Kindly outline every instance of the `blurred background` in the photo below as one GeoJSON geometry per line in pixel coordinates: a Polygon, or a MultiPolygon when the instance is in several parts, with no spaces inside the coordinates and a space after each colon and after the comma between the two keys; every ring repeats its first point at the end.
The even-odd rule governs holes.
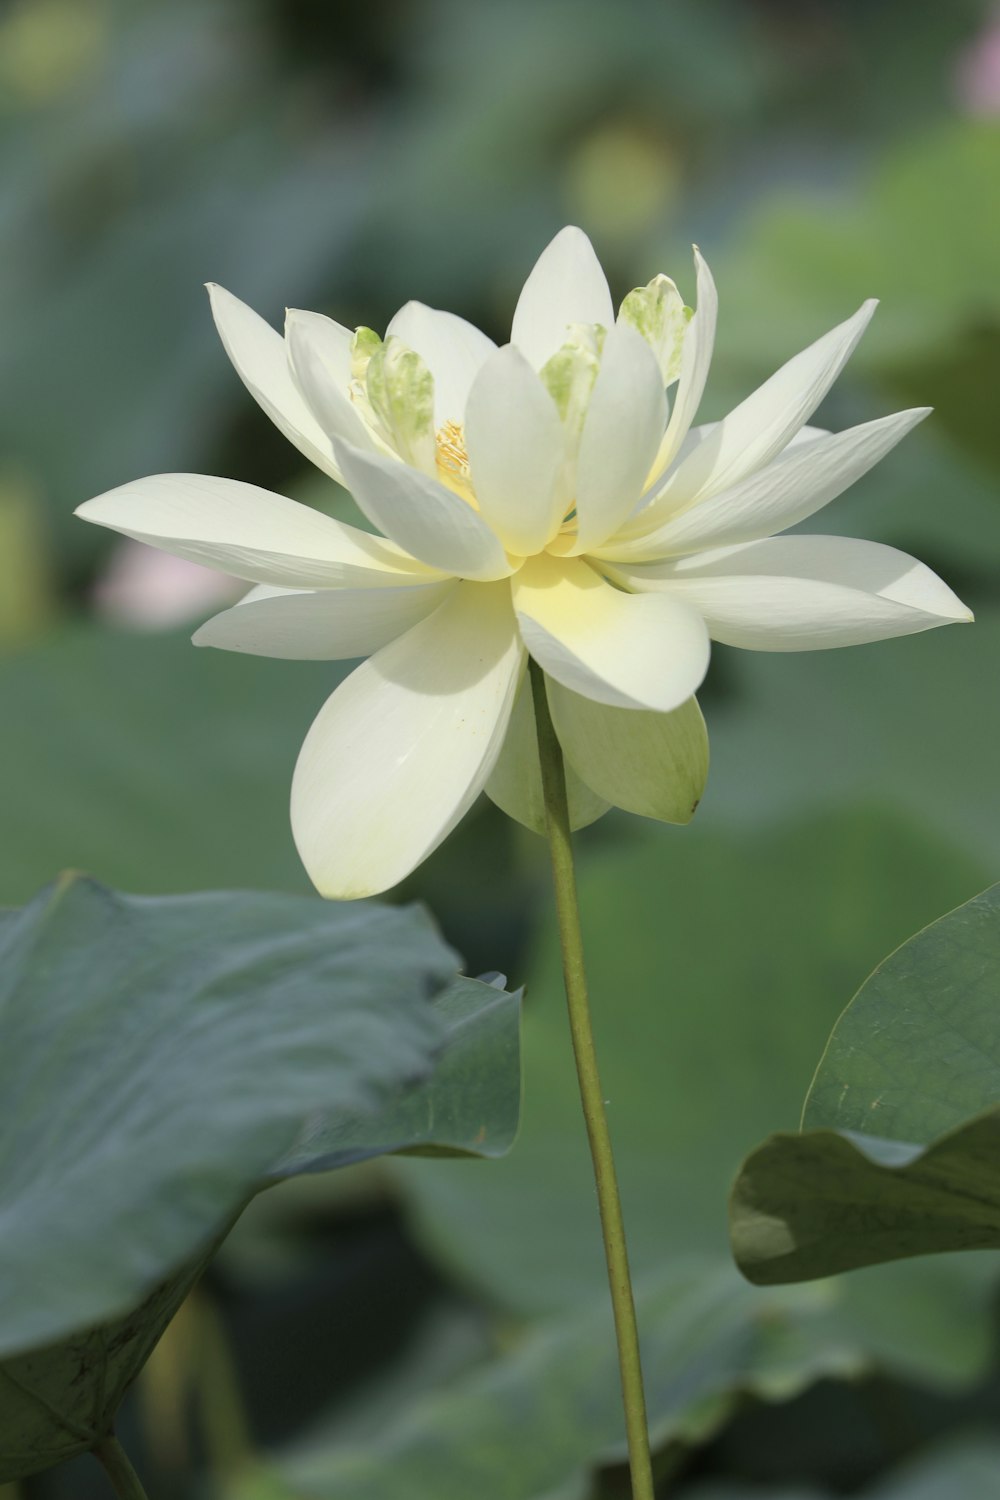
{"type": "MultiPolygon", "coordinates": [[[[831,1024],[868,971],[907,935],[1000,877],[996,747],[1000,734],[1000,10],[969,0],[395,0],[350,8],[307,0],[6,0],[0,11],[0,903],[20,904],[65,865],[141,893],[242,886],[306,891],[286,820],[296,749],[342,669],[193,651],[190,629],[234,594],[230,582],[78,523],[75,504],[143,473],[191,469],[248,480],[345,514],[347,501],[272,429],[233,373],[214,334],[202,282],[218,280],[278,325],[288,303],[379,328],[411,296],[461,313],[504,342],[519,285],[553,232],[572,221],[591,234],[618,297],[665,269],[693,300],[690,243],[698,241],[720,286],[720,335],[702,419],[712,419],[871,294],[883,299],[876,321],[817,420],[838,428],[908,405],[934,404],[936,414],[857,487],[809,525],[900,545],[936,568],[977,612],[977,625],[838,653],[766,657],[718,648],[703,701],[714,755],[707,795],[692,828],[675,831],[612,814],[580,838],[581,880],[606,1078],[652,1358],[666,1372],[651,1395],[671,1495],[868,1493],[908,1464],[946,1478],[922,1497],[995,1493],[956,1478],[1000,1435],[994,1264],[986,1255],[913,1262],[782,1295],[745,1292],[728,1266],[724,1200],[738,1161],[770,1129],[792,1128],[831,1024]],[[737,1308],[708,1405],[683,1394],[711,1331],[695,1314],[701,1276],[737,1308]]],[[[540,1445],[561,1376],[533,1354],[539,1321],[572,1340],[604,1298],[598,1232],[570,1073],[542,844],[483,804],[399,895],[428,901],[472,973],[494,968],[527,985],[523,1137],[503,1164],[400,1162],[292,1184],[259,1200],[161,1345],[124,1412],[122,1432],[156,1499],[221,1494],[256,1456],[271,1467],[265,1495],[507,1500],[506,1457],[521,1443],[540,1445]],[[501,1390],[525,1390],[526,1425],[495,1426],[501,1390]]],[[[552,1500],[623,1495],[621,1467],[582,1444],[552,1500]]],[[[101,1475],[83,1463],[23,1484],[25,1500],[103,1495],[101,1475]]]]}

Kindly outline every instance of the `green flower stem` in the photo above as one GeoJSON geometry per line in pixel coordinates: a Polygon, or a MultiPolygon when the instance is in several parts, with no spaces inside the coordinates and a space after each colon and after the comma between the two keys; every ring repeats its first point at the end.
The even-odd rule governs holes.
{"type": "Polygon", "coordinates": [[[638,1334],[621,1203],[597,1060],[588,998],[563,757],[549,711],[543,671],[531,660],[530,670],[548,840],[550,848],[567,1004],[579,1087],[594,1171],[615,1324],[631,1474],[633,1500],[655,1500],[638,1334]]]}
{"type": "Polygon", "coordinates": [[[148,1500],[147,1495],[124,1449],[113,1434],[108,1434],[92,1451],[104,1468],[118,1497],[122,1500],[148,1500]]]}

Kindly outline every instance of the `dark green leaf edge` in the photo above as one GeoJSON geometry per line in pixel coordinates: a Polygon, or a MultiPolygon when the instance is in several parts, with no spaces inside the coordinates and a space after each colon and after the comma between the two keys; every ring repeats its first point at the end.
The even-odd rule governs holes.
{"type": "Polygon", "coordinates": [[[852,1133],[826,1130],[774,1134],[747,1158],[734,1185],[730,1205],[732,1246],[739,1270],[757,1286],[807,1280],[914,1256],[963,1250],[1000,1249],[1000,1107],[994,1107],[924,1147],[852,1133]]]}
{"type": "Polygon", "coordinates": [[[965,958],[973,965],[959,999],[974,1010],[1000,988],[1000,963],[994,967],[988,947],[1000,914],[999,884],[927,925],[898,947],[867,978],[834,1025],[806,1096],[799,1133],[774,1133],[748,1156],[738,1173],[730,1198],[730,1238],[738,1268],[757,1286],[807,1280],[919,1255],[1000,1248],[1000,1105],[994,1103],[1000,1059],[991,1054],[984,1037],[959,1029],[963,1047],[959,1065],[933,1049],[940,1041],[940,993],[953,1005],[955,971],[939,959],[965,958]],[[852,1074],[872,1064],[881,1080],[904,1038],[918,1060],[919,1088],[912,1097],[895,1079],[891,1097],[880,1089],[872,1098],[871,1078],[857,1079],[852,1074]],[[830,1129],[833,1119],[871,1119],[879,1105],[888,1128],[918,1124],[922,1114],[953,1125],[918,1142],[848,1128],[830,1129]],[[910,1012],[897,1004],[889,1026],[883,1012],[895,1003],[894,984],[908,983],[915,997],[910,1012]],[[913,986],[921,971],[930,974],[929,1002],[913,986]],[[927,1097],[927,1073],[938,1087],[927,1097]],[[962,1119],[963,1111],[979,1103],[983,1107],[962,1119]]]}
{"type": "Polygon", "coordinates": [[[329,1116],[310,1122],[294,1147],[264,1177],[255,1190],[259,1192],[290,1177],[339,1169],[383,1155],[407,1155],[475,1159],[499,1159],[511,1150],[520,1128],[521,1068],[519,1025],[524,989],[505,990],[506,976],[494,975],[474,979],[461,976],[432,1002],[447,1031],[432,1076],[400,1092],[399,1098],[378,1111],[377,1117],[329,1116]],[[474,1074],[461,1080],[462,1104],[489,1098],[495,1113],[470,1136],[456,1119],[455,1103],[446,1097],[465,1068],[474,1074]],[[497,1085],[514,1070],[520,1083],[515,1095],[497,1099],[497,1085]],[[370,1133],[375,1122],[382,1131],[381,1143],[362,1142],[358,1136],[370,1133]],[[470,999],[480,995],[478,1009],[470,1009],[470,999]],[[488,1001],[483,991],[493,990],[496,998],[488,1001]]]}

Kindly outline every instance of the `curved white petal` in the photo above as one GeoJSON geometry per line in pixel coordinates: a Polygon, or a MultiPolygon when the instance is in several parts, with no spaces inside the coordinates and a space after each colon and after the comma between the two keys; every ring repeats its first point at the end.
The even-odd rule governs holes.
{"type": "Polygon", "coordinates": [[[696,309],[684,337],[680,372],[673,401],[673,408],[650,476],[655,480],[676,460],[693,422],[703,395],[713,354],[717,320],[718,300],[714,279],[696,245],[694,255],[696,270],[696,309]]]}
{"type": "Polygon", "coordinates": [[[569,324],[600,324],[609,330],[615,324],[615,315],[606,278],[589,239],[580,228],[569,226],[559,232],[542,253],[525,282],[514,313],[511,338],[537,370],[563,345],[569,324]]]}
{"type": "Polygon", "coordinates": [[[926,566],[892,547],[845,537],[796,535],[751,542],[661,564],[608,568],[632,587],[667,590],[671,597],[700,612],[716,641],[751,649],[785,651],[838,647],[912,633],[948,623],[971,620],[972,615],[950,589],[926,566]]]}
{"type": "Polygon", "coordinates": [[[523,659],[506,585],[465,584],[429,617],[357,668],[324,705],[306,737],[294,773],[291,806],[293,834],[303,863],[319,891],[334,899],[351,899],[380,893],[400,881],[446,837],[481,791],[498,756],[511,713],[523,659]]]}
{"type": "MultiPolygon", "coordinates": [[[[642,498],[639,505],[614,536],[593,551],[602,556],[613,546],[616,550],[620,543],[643,537],[660,526],[666,518],[676,514],[681,507],[673,503],[661,504],[660,495],[663,487],[663,483],[651,485],[642,498]]],[[[686,433],[676,455],[676,462],[680,463],[699,446],[707,440],[718,424],[710,423],[693,427],[686,433]]]]}
{"type": "Polygon", "coordinates": [[[612,328],[606,335],[598,373],[584,423],[577,462],[576,503],[577,538],[571,551],[582,554],[608,538],[635,509],[664,432],[667,408],[662,376],[655,356],[647,341],[626,323],[612,328]]]}
{"type": "Polygon", "coordinates": [[[287,308],[285,322],[285,341],[292,343],[301,338],[309,343],[323,361],[337,387],[346,394],[351,380],[352,352],[356,332],[328,316],[305,309],[287,308]]]}
{"type": "Polygon", "coordinates": [[[564,431],[555,403],[530,364],[516,347],[508,345],[492,354],[479,371],[470,392],[465,414],[465,439],[475,493],[482,514],[510,552],[527,556],[541,550],[559,529],[564,513],[564,496],[559,482],[565,455],[564,431]]]}
{"type": "Polygon", "coordinates": [[[492,340],[472,324],[454,314],[429,307],[416,301],[406,303],[394,316],[387,327],[386,337],[395,336],[421,356],[434,378],[434,421],[437,429],[449,421],[463,423],[468,394],[478,371],[496,347],[492,340]]]}
{"type": "MultiPolygon", "coordinates": [[[[638,558],[638,551],[632,551],[632,542],[640,542],[672,518],[702,502],[697,502],[687,505],[669,495],[663,496],[662,487],[653,486],[646,494],[633,516],[622,526],[616,536],[593,550],[598,557],[638,558]]],[[[691,429],[687,434],[677,455],[677,464],[681,463],[703,443],[708,440],[719,424],[710,422],[691,429]]],[[[789,441],[785,449],[775,462],[779,462],[805,444],[830,435],[827,429],[805,425],[789,441]]]]}
{"type": "Polygon", "coordinates": [[[458,584],[450,581],[442,583],[404,583],[394,587],[346,587],[295,591],[266,585],[256,587],[234,606],[212,617],[194,633],[193,644],[262,656],[294,660],[340,660],[371,655],[414,626],[445,601],[458,584]]]}
{"type": "Polygon", "coordinates": [[[244,303],[220,286],[208,283],[212,313],[225,350],[244,384],[276,426],[312,463],[339,482],[340,476],[329,437],[297,387],[290,370],[285,342],[281,335],[244,303]]]}
{"type": "Polygon", "coordinates": [[[353,584],[380,587],[403,581],[428,582],[435,574],[392,544],[289,499],[245,483],[204,475],[166,474],[137,480],[83,503],[75,512],[82,518],[193,561],[252,582],[305,588],[353,584]]]}
{"type": "Polygon", "coordinates": [[[395,459],[339,443],[335,449],[348,487],[367,518],[414,558],[453,576],[487,581],[509,576],[513,569],[502,544],[486,522],[466,501],[431,477],[395,459]]]}
{"type": "Polygon", "coordinates": [[[525,646],[548,674],[568,688],[598,702],[629,709],[643,708],[663,712],[677,708],[697,689],[708,667],[709,637],[703,621],[694,610],[662,594],[629,595],[613,587],[580,559],[558,559],[545,554],[529,560],[512,581],[514,604],[525,646]]]}
{"type": "Polygon", "coordinates": [[[685,508],[645,534],[618,542],[613,539],[599,555],[619,560],[644,561],[767,537],[809,517],[843,492],[885,456],[931,409],[921,408],[897,413],[835,434],[817,435],[809,428],[809,441],[793,441],[775,460],[736,485],[685,508]]]}
{"type": "Polygon", "coordinates": [[[807,421],[834,382],[864,332],[878,302],[870,299],[850,318],[794,357],[719,423],[709,438],[669,475],[661,498],[680,505],[732,486],[773,459],[807,421]]]}
{"type": "Polygon", "coordinates": [[[567,763],[599,796],[627,811],[669,823],[684,824],[691,820],[703,793],[708,769],[709,752],[707,730],[697,701],[693,696],[669,714],[614,708],[578,695],[549,679],[548,696],[553,720],[567,763]]]}
{"type": "Polygon", "coordinates": [[[289,309],[286,314],[285,339],[288,360],[294,382],[318,422],[329,437],[342,439],[362,448],[372,446],[376,440],[349,397],[350,366],[353,335],[350,330],[321,315],[297,309],[289,309]]]}
{"type": "MultiPolygon", "coordinates": [[[[530,677],[524,673],[501,752],[485,787],[486,794],[506,814],[534,832],[544,835],[546,831],[544,803],[530,677]]],[[[567,760],[565,767],[567,794],[571,828],[575,830],[589,825],[609,810],[610,803],[597,795],[582,781],[567,760]]]]}

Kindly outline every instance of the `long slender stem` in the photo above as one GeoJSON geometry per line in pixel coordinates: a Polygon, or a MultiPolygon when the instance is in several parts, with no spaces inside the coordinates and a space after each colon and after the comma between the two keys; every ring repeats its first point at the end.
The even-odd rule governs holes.
{"type": "Polygon", "coordinates": [[[92,1451],[105,1470],[118,1497],[122,1500],[148,1500],[146,1492],[124,1449],[113,1434],[108,1434],[92,1451]]]}
{"type": "Polygon", "coordinates": [[[632,1484],[633,1500],[655,1500],[638,1334],[621,1203],[593,1035],[584,962],[563,757],[549,711],[543,672],[532,660],[530,670],[548,838],[550,850],[568,1011],[578,1080],[594,1172],[615,1325],[632,1484]]]}

